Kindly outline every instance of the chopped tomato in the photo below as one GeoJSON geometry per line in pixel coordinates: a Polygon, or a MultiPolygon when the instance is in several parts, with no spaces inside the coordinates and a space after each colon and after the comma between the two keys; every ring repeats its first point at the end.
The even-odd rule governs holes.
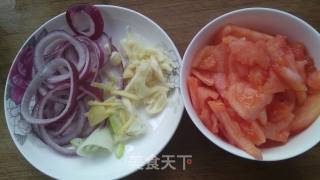
{"type": "Polygon", "coordinates": [[[314,90],[320,90],[320,71],[316,71],[312,73],[308,76],[307,82],[307,85],[314,90]]]}
{"type": "Polygon", "coordinates": [[[250,141],[256,145],[260,145],[266,142],[266,138],[263,131],[259,125],[259,124],[254,121],[248,121],[242,120],[239,124],[245,135],[250,141]]]}
{"type": "Polygon", "coordinates": [[[223,73],[215,73],[213,77],[214,79],[214,85],[215,87],[219,92],[221,95],[227,87],[228,85],[227,79],[225,74],[223,73]]]}
{"type": "Polygon", "coordinates": [[[295,71],[297,70],[296,67],[295,59],[294,54],[288,44],[287,37],[278,35],[276,37],[266,43],[266,48],[269,55],[271,59],[275,66],[276,65],[282,67],[282,66],[287,67],[295,71]]]}
{"type": "Polygon", "coordinates": [[[223,44],[215,46],[207,46],[202,49],[193,62],[192,67],[195,68],[203,70],[209,70],[213,71],[214,69],[218,72],[222,71],[223,73],[223,65],[221,65],[221,62],[223,62],[225,58],[226,54],[226,52],[223,44]]]}
{"type": "Polygon", "coordinates": [[[261,112],[258,117],[258,119],[257,119],[259,123],[263,126],[267,124],[268,120],[267,113],[265,109],[262,111],[261,112]]]}
{"type": "Polygon", "coordinates": [[[265,83],[266,79],[267,75],[266,77],[267,72],[266,72],[260,68],[258,67],[254,67],[249,71],[248,78],[248,79],[251,85],[253,85],[255,87],[261,86],[265,83]]]}
{"type": "Polygon", "coordinates": [[[230,85],[229,89],[226,92],[225,98],[233,109],[238,113],[241,118],[248,120],[255,120],[258,116],[260,112],[264,109],[265,105],[269,104],[271,100],[271,96],[261,93],[255,89],[252,88],[248,85],[244,83],[240,82],[230,85]]]}
{"type": "Polygon", "coordinates": [[[222,73],[225,72],[225,61],[228,57],[228,52],[229,50],[227,46],[223,44],[218,44],[220,45],[214,46],[216,47],[214,52],[216,59],[216,65],[214,69],[214,71],[218,73],[222,73]]]}
{"type": "Polygon", "coordinates": [[[224,36],[231,35],[240,38],[244,37],[245,38],[249,40],[254,42],[262,40],[262,41],[266,41],[273,38],[273,37],[267,34],[256,31],[246,28],[241,27],[234,25],[227,25],[222,31],[222,35],[224,36]]]}
{"type": "Polygon", "coordinates": [[[294,54],[295,59],[298,60],[303,60],[305,57],[305,48],[303,44],[297,42],[293,42],[289,44],[289,45],[292,50],[294,54]]]}
{"type": "Polygon", "coordinates": [[[223,124],[221,123],[219,123],[218,126],[219,130],[219,134],[221,138],[225,139],[226,141],[232,145],[235,145],[236,147],[236,144],[232,138],[227,132],[223,124]]]}
{"type": "Polygon", "coordinates": [[[197,90],[199,86],[200,83],[198,79],[192,76],[189,76],[187,80],[188,89],[189,91],[190,97],[193,107],[198,114],[200,111],[200,102],[198,98],[197,90]]]}
{"type": "Polygon", "coordinates": [[[293,96],[288,94],[290,92],[286,92],[282,93],[279,93],[274,96],[272,102],[268,105],[267,106],[267,113],[268,119],[271,123],[272,122],[286,121],[287,118],[292,118],[293,114],[292,112],[294,108],[295,104],[295,99],[288,96],[293,96]]]}
{"type": "Polygon", "coordinates": [[[272,70],[269,72],[269,76],[267,80],[266,81],[266,82],[263,87],[263,91],[267,94],[271,94],[272,96],[272,94],[285,91],[286,87],[286,86],[278,77],[272,70]]]}
{"type": "Polygon", "coordinates": [[[282,80],[290,87],[294,90],[299,91],[306,91],[306,87],[303,80],[297,69],[296,64],[293,53],[289,47],[287,41],[286,37],[280,36],[276,36],[275,38],[267,42],[267,49],[270,57],[271,57],[273,64],[273,69],[282,80]]]}
{"type": "Polygon", "coordinates": [[[218,120],[214,113],[212,111],[211,116],[211,121],[212,123],[210,128],[208,129],[212,130],[210,131],[216,134],[219,133],[219,125],[218,120]]]}
{"type": "Polygon", "coordinates": [[[238,62],[233,62],[234,70],[238,77],[242,79],[247,79],[248,75],[249,72],[251,67],[244,65],[238,62]]]}
{"type": "Polygon", "coordinates": [[[214,83],[214,79],[213,77],[214,73],[210,71],[200,70],[193,69],[191,72],[194,76],[198,78],[200,81],[208,86],[212,86],[214,83]]]}
{"type": "Polygon", "coordinates": [[[290,130],[290,123],[292,123],[294,116],[292,113],[289,117],[281,121],[277,122],[269,122],[264,126],[262,127],[265,135],[267,139],[275,141],[284,143],[288,141],[288,138],[290,134],[289,132],[290,130]]]}
{"type": "Polygon", "coordinates": [[[312,58],[308,56],[307,55],[305,59],[307,62],[305,66],[305,72],[308,74],[316,71],[317,70],[315,66],[312,58]]]}
{"type": "Polygon", "coordinates": [[[211,111],[208,106],[207,104],[206,106],[204,106],[201,110],[201,112],[199,116],[200,119],[207,128],[210,129],[211,125],[212,127],[211,116],[211,111]]]}
{"type": "Polygon", "coordinates": [[[231,139],[231,142],[234,142],[234,144],[241,148],[248,153],[257,159],[262,159],[262,155],[260,150],[244,135],[238,123],[238,122],[232,120],[228,114],[224,105],[221,101],[209,101],[208,103],[211,109],[215,114],[217,117],[219,121],[223,126],[226,133],[228,139],[231,139]]]}
{"type": "Polygon", "coordinates": [[[293,132],[298,132],[306,128],[312,123],[316,120],[320,113],[320,105],[319,107],[320,101],[320,94],[316,94],[308,97],[305,102],[301,107],[298,107],[294,114],[295,114],[295,117],[291,125],[291,129],[289,129],[293,132]]]}
{"type": "Polygon", "coordinates": [[[289,91],[285,91],[285,92],[278,93],[274,95],[272,102],[267,106],[267,109],[268,123],[264,126],[263,127],[266,137],[271,140],[284,143],[287,142],[290,132],[289,134],[290,129],[289,127],[295,116],[293,112],[295,105],[295,96],[294,92],[289,91]]]}
{"type": "Polygon", "coordinates": [[[228,44],[234,41],[236,41],[240,39],[240,38],[230,35],[229,35],[222,37],[222,41],[224,44],[228,44]]]}
{"type": "Polygon", "coordinates": [[[263,48],[259,47],[254,43],[246,40],[245,39],[241,39],[239,40],[230,42],[229,44],[230,50],[230,58],[234,59],[233,60],[233,61],[237,61],[241,63],[242,64],[250,66],[258,65],[262,68],[267,69],[269,66],[269,58],[267,54],[263,48]]]}
{"type": "Polygon", "coordinates": [[[296,67],[298,72],[302,78],[304,82],[306,79],[306,74],[305,67],[307,63],[307,62],[306,60],[302,60],[300,61],[296,61],[296,67]]]}
{"type": "Polygon", "coordinates": [[[197,89],[197,96],[199,101],[200,109],[204,108],[208,100],[214,100],[218,98],[219,97],[218,93],[214,90],[212,89],[214,88],[199,86],[197,89]]]}
{"type": "Polygon", "coordinates": [[[199,117],[200,119],[206,127],[213,133],[217,134],[219,132],[218,125],[218,121],[214,114],[209,107],[207,103],[206,103],[201,110],[201,114],[200,112],[199,117]]]}
{"type": "Polygon", "coordinates": [[[298,72],[291,69],[287,67],[281,67],[275,66],[274,70],[288,86],[289,88],[290,86],[292,90],[299,91],[306,91],[307,89],[306,85],[304,83],[303,79],[299,73],[298,72]]]}
{"type": "Polygon", "coordinates": [[[213,68],[215,66],[216,62],[216,61],[212,55],[215,48],[214,46],[205,46],[196,56],[194,59],[193,64],[192,62],[192,67],[195,68],[207,70],[209,69],[209,70],[213,68]]]}
{"type": "Polygon", "coordinates": [[[295,92],[297,104],[300,105],[304,104],[305,100],[306,102],[307,97],[307,93],[304,91],[297,91],[295,92]]]}

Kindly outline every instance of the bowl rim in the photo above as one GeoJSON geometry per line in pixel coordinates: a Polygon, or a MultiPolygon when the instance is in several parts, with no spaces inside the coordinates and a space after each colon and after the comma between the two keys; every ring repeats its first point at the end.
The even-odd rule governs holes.
{"type": "MultiPolygon", "coordinates": [[[[12,73],[13,66],[16,62],[18,57],[22,50],[30,40],[34,36],[35,36],[38,31],[47,26],[50,22],[55,20],[66,14],[66,11],[63,12],[47,20],[36,28],[31,34],[27,36],[27,38],[20,47],[11,63],[7,76],[5,85],[3,102],[4,104],[4,114],[6,122],[7,128],[9,132],[11,139],[14,143],[20,154],[22,154],[23,158],[27,160],[28,163],[32,165],[35,169],[52,178],[56,178],[55,176],[56,174],[46,172],[46,171],[39,166],[35,165],[32,161],[30,157],[22,150],[23,148],[17,141],[14,137],[13,130],[9,127],[8,116],[6,99],[8,90],[8,84],[10,77],[8,76],[12,73]]],[[[181,56],[178,50],[176,45],[166,31],[159,25],[149,17],[135,10],[125,7],[115,5],[103,4],[90,4],[100,8],[112,8],[132,13],[148,21],[155,27],[160,30],[160,31],[168,40],[169,44],[171,44],[177,59],[178,66],[181,67],[181,63],[182,61],[181,56]]],[[[184,108],[183,104],[177,109],[177,113],[180,118],[175,121],[177,122],[173,124],[174,126],[173,131],[168,134],[167,138],[163,142],[163,146],[157,149],[157,151],[146,158],[144,160],[140,165],[135,168],[137,169],[131,169],[116,178],[123,178],[128,176],[134,173],[144,166],[161,152],[168,144],[176,132],[179,125],[183,116],[184,108]]],[[[177,88],[178,98],[182,99],[181,91],[177,88]]]]}
{"type": "Polygon", "coordinates": [[[188,75],[190,72],[184,72],[187,65],[191,60],[187,60],[185,59],[191,59],[187,57],[191,49],[193,44],[197,41],[201,34],[207,30],[215,23],[229,16],[233,16],[240,13],[260,12],[275,13],[281,16],[286,16],[302,24],[314,33],[318,35],[320,41],[320,35],[312,26],[302,19],[292,14],[282,10],[272,8],[260,7],[250,7],[248,8],[243,8],[231,11],[228,12],[216,17],[211,20],[196,33],[188,45],[183,56],[182,65],[180,71],[180,88],[184,105],[189,116],[192,121],[197,128],[207,139],[220,148],[236,156],[246,159],[256,161],[271,162],[284,160],[296,157],[296,156],[300,155],[309,150],[320,142],[320,139],[310,146],[299,151],[287,155],[280,158],[258,160],[254,158],[241,149],[228,143],[227,141],[221,139],[216,135],[209,131],[203,124],[194,110],[191,104],[191,100],[188,104],[189,96],[188,89],[186,83],[184,75],[188,75]],[[229,145],[233,146],[231,148],[227,147],[229,145]]]}

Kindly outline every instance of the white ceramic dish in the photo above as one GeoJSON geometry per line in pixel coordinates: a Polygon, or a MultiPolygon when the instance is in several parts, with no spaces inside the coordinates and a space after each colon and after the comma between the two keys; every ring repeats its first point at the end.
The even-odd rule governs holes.
{"type": "MultiPolygon", "coordinates": [[[[314,60],[317,67],[320,68],[320,37],[317,31],[308,24],[294,15],[278,10],[266,8],[248,8],[230,12],[215,19],[210,22],[197,33],[190,43],[184,55],[180,76],[180,85],[184,102],[188,113],[196,126],[208,139],[221,148],[231,153],[247,159],[254,159],[239,148],[231,145],[210,132],[202,123],[193,109],[189,97],[189,95],[186,84],[186,78],[189,74],[192,59],[201,47],[207,44],[210,39],[219,29],[228,24],[234,24],[272,34],[282,34],[288,36],[289,40],[301,42],[305,45],[309,53],[314,60]]],[[[290,138],[289,142],[284,145],[270,148],[266,148],[262,150],[263,161],[271,161],[287,159],[301,154],[316,145],[320,139],[320,118],[305,130],[294,137],[290,138]]]]}
{"type": "MultiPolygon", "coordinates": [[[[179,83],[179,70],[181,58],[174,44],[164,30],[151,20],[143,15],[132,10],[120,7],[107,5],[97,5],[103,16],[105,23],[104,31],[112,36],[114,44],[118,47],[120,39],[124,38],[127,26],[130,26],[133,33],[139,34],[143,37],[144,43],[156,46],[159,45],[167,49],[176,66],[173,74],[172,79],[176,86],[169,99],[168,105],[162,113],[155,117],[141,116],[145,120],[150,127],[144,135],[128,143],[124,155],[121,159],[116,159],[114,154],[101,158],[91,159],[79,157],[68,157],[60,155],[51,149],[30,132],[30,126],[25,122],[20,114],[20,105],[12,100],[10,90],[12,86],[10,75],[12,68],[18,61],[16,56],[7,79],[4,102],[6,119],[9,130],[13,140],[19,150],[22,154],[31,164],[42,172],[54,178],[59,179],[115,179],[123,177],[132,173],[140,168],[158,154],[166,145],[173,135],[180,121],[183,111],[184,106],[180,98],[179,83]]],[[[53,30],[62,29],[72,33],[65,20],[65,12],[48,21],[40,27],[29,37],[20,50],[18,54],[27,46],[33,46],[39,39],[42,34],[53,30]]]]}

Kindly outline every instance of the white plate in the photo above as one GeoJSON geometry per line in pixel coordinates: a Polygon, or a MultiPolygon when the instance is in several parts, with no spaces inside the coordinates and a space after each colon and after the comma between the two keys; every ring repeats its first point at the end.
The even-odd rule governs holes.
{"type": "MultiPolygon", "coordinates": [[[[103,15],[105,23],[104,31],[112,36],[114,44],[119,48],[119,41],[126,35],[126,27],[130,26],[133,33],[140,34],[145,43],[155,46],[161,46],[167,49],[177,66],[175,69],[171,80],[175,83],[176,87],[170,95],[168,105],[162,113],[155,117],[141,116],[150,126],[146,134],[128,143],[124,155],[121,159],[116,159],[114,154],[98,159],[91,159],[79,157],[68,157],[60,155],[51,149],[30,132],[30,128],[23,119],[20,113],[20,105],[12,100],[10,91],[12,86],[10,75],[14,65],[18,62],[17,55],[12,66],[8,77],[4,96],[5,114],[8,127],[12,138],[19,150],[28,161],[35,167],[44,173],[52,177],[59,179],[113,179],[123,177],[132,173],[140,168],[158,154],[166,145],[173,135],[180,121],[183,111],[184,106],[180,98],[179,83],[179,70],[181,58],[174,44],[167,34],[158,25],[148,18],[141,14],[125,8],[107,5],[97,5],[103,15]]],[[[65,12],[51,19],[36,30],[23,45],[18,54],[27,46],[32,46],[40,39],[41,35],[54,30],[61,29],[71,32],[65,20],[65,12]]]]}

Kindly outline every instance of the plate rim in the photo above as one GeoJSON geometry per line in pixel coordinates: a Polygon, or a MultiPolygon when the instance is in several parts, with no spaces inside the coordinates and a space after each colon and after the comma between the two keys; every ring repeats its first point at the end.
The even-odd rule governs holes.
{"type": "MultiPolygon", "coordinates": [[[[48,176],[54,178],[58,178],[54,174],[50,174],[43,169],[39,165],[39,167],[32,163],[31,158],[23,151],[23,147],[19,145],[19,144],[14,136],[13,131],[9,126],[8,115],[7,108],[8,110],[6,99],[7,96],[10,77],[8,76],[12,73],[13,66],[16,62],[18,57],[22,50],[30,40],[31,38],[35,36],[37,32],[43,28],[52,21],[66,14],[66,11],[65,11],[51,18],[43,23],[34,30],[28,37],[20,47],[13,60],[10,65],[6,80],[3,99],[4,107],[4,112],[6,123],[7,128],[9,132],[11,138],[19,152],[28,163],[32,165],[35,169],[48,176]]],[[[164,142],[164,146],[159,148],[156,152],[147,158],[135,169],[130,170],[120,175],[113,177],[119,178],[123,178],[130,175],[134,173],[147,164],[151,160],[159,154],[168,144],[176,132],[183,116],[185,106],[184,105],[180,89],[177,89],[178,97],[182,103],[177,110],[178,117],[179,117],[173,130],[164,142]]],[[[92,4],[99,8],[113,8],[122,10],[130,12],[135,14],[145,19],[152,24],[163,33],[163,34],[168,40],[171,45],[173,45],[172,49],[174,50],[180,69],[178,70],[179,74],[179,81],[180,79],[180,71],[182,63],[182,59],[180,54],[174,42],[173,41],[163,28],[151,19],[145,15],[132,9],[120,6],[103,4],[92,4]]],[[[178,88],[180,88],[180,83],[178,83],[178,88]]]]}

